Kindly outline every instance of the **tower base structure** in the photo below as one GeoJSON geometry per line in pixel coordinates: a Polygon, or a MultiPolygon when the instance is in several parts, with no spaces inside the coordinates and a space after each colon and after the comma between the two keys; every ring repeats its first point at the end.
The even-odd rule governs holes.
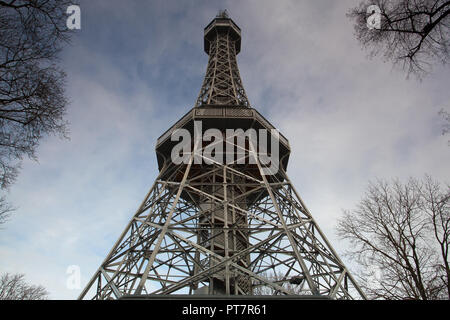
{"type": "Polygon", "coordinates": [[[247,160],[254,156],[256,164],[215,163],[200,152],[191,154],[187,163],[176,165],[166,162],[148,194],[109,254],[81,294],[79,298],[108,299],[158,297],[177,295],[274,296],[280,295],[335,299],[365,299],[364,295],[325,237],[301,199],[282,166],[277,175],[264,175],[264,167],[258,159],[255,148],[250,144],[246,150],[247,160]],[[211,164],[205,165],[194,164],[196,155],[211,164]]]}

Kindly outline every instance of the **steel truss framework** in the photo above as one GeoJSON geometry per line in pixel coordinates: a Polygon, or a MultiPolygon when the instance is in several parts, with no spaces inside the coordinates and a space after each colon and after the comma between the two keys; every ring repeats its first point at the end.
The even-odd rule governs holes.
{"type": "Polygon", "coordinates": [[[262,176],[262,167],[251,145],[247,144],[246,157],[256,159],[255,164],[218,163],[199,154],[192,153],[187,164],[176,165],[169,163],[163,168],[145,199],[108,255],[81,294],[79,298],[107,299],[140,294],[160,295],[175,294],[195,294],[200,287],[207,288],[209,294],[215,294],[219,288],[223,294],[236,295],[289,295],[324,296],[334,299],[355,299],[366,298],[317,225],[284,171],[276,176],[262,176]],[[202,157],[210,165],[195,165],[194,155],[202,157]]]}
{"type": "Polygon", "coordinates": [[[209,41],[209,58],[205,78],[196,103],[196,107],[204,105],[229,105],[250,106],[249,102],[244,89],[238,68],[236,56],[236,42],[241,41],[233,38],[231,32],[223,32],[215,31],[216,33],[211,41],[209,41]]]}

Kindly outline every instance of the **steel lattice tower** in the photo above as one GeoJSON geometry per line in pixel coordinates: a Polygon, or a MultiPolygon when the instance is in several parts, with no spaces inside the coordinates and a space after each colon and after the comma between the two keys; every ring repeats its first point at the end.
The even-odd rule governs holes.
{"type": "Polygon", "coordinates": [[[286,174],[290,149],[288,140],[249,104],[239,73],[236,58],[241,46],[241,31],[225,12],[221,12],[205,29],[204,48],[209,57],[206,75],[195,106],[157,140],[156,148],[159,170],[159,175],[137,211],[101,265],[78,298],[104,299],[134,297],[161,297],[173,294],[198,295],[261,295],[311,297],[338,299],[365,299],[364,295],[314,220],[286,174]],[[211,145],[195,138],[191,145],[195,152],[188,153],[185,162],[175,165],[171,157],[175,143],[171,138],[173,133],[181,128],[201,135],[209,129],[213,129],[224,135],[231,129],[237,134],[225,139],[227,152],[220,153],[223,159],[233,151],[231,161],[217,161],[211,158],[211,145]],[[257,131],[266,130],[271,132],[267,148],[256,146],[243,131],[250,129],[257,131]],[[268,155],[279,154],[276,160],[280,168],[273,174],[267,174],[268,155]]]}

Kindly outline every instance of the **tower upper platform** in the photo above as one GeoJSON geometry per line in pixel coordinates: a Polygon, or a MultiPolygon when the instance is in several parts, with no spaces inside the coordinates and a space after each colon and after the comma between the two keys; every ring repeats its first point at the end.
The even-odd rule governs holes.
{"type": "Polygon", "coordinates": [[[218,34],[229,34],[231,39],[234,43],[236,55],[240,52],[241,46],[241,30],[236,24],[228,15],[226,11],[222,11],[217,15],[215,19],[210,22],[204,29],[204,48],[205,52],[209,55],[210,51],[210,45],[212,41],[214,41],[218,34]]]}

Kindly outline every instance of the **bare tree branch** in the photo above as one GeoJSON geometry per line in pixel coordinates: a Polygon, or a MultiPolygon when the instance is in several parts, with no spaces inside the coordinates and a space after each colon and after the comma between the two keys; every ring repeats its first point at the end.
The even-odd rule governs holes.
{"type": "Polygon", "coordinates": [[[19,172],[21,161],[25,155],[32,159],[36,159],[36,150],[42,137],[51,134],[56,134],[62,137],[68,137],[67,123],[64,119],[68,102],[65,96],[65,74],[57,64],[59,54],[65,44],[69,41],[71,32],[66,26],[66,11],[68,6],[74,2],[67,0],[1,0],[0,5],[0,189],[7,189],[15,180],[19,172]]]}
{"type": "Polygon", "coordinates": [[[371,0],[361,2],[359,6],[350,10],[347,16],[355,21],[355,35],[365,49],[369,49],[372,56],[382,53],[387,60],[391,60],[396,64],[401,64],[402,68],[409,74],[414,74],[420,78],[431,70],[432,64],[439,62],[445,64],[449,61],[450,29],[450,0],[371,0]],[[367,27],[367,20],[368,16],[367,9],[370,5],[376,5],[380,8],[381,24],[379,29],[371,29],[367,27]]]}
{"type": "Polygon", "coordinates": [[[411,178],[406,184],[401,184],[398,180],[394,180],[390,183],[380,180],[375,183],[370,183],[367,191],[355,210],[345,211],[337,226],[338,236],[350,241],[351,249],[346,254],[358,263],[361,269],[358,275],[361,284],[371,298],[378,299],[450,299],[450,292],[448,282],[450,275],[448,259],[448,249],[450,228],[449,213],[449,187],[444,192],[439,184],[427,176],[423,181],[411,178]]]}
{"type": "Polygon", "coordinates": [[[0,225],[6,222],[10,214],[14,209],[6,200],[5,197],[0,197],[0,225]]]}
{"type": "Polygon", "coordinates": [[[7,273],[0,276],[0,300],[46,300],[48,296],[48,292],[46,291],[44,287],[27,284],[24,279],[24,274],[16,274],[12,275],[7,273]]]}

